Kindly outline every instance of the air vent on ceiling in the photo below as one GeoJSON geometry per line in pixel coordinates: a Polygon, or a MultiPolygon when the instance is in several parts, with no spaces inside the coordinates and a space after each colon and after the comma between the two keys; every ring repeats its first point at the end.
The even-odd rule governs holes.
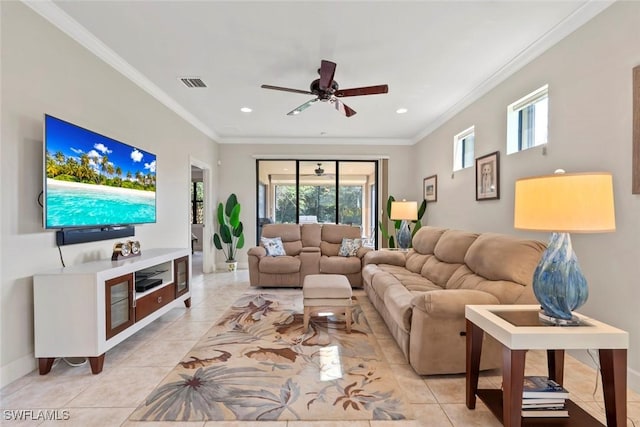
{"type": "Polygon", "coordinates": [[[203,80],[197,77],[182,77],[178,79],[186,86],[190,88],[202,88],[207,87],[203,80]]]}

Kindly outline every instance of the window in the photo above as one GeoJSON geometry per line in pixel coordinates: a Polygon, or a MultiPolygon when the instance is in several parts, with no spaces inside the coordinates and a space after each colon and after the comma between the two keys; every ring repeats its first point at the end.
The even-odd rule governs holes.
{"type": "Polygon", "coordinates": [[[461,170],[462,169],[473,166],[474,162],[474,146],[475,134],[474,125],[454,137],[454,154],[453,171],[461,170]]]}
{"type": "MultiPolygon", "coordinates": [[[[257,205],[258,224],[271,222],[276,223],[332,223],[360,226],[365,237],[370,238],[375,246],[375,236],[372,232],[375,228],[377,213],[376,187],[378,172],[377,161],[365,160],[257,160],[257,174],[258,178],[256,199],[257,205]]],[[[257,237],[261,236],[259,229],[257,237]]]]}
{"type": "Polygon", "coordinates": [[[546,85],[508,106],[507,115],[507,154],[511,154],[517,152],[541,145],[546,144],[548,140],[548,85],[546,85]]]}
{"type": "Polygon", "coordinates": [[[204,183],[201,181],[197,182],[192,182],[191,195],[191,224],[202,224],[204,219],[203,202],[204,183]]]}

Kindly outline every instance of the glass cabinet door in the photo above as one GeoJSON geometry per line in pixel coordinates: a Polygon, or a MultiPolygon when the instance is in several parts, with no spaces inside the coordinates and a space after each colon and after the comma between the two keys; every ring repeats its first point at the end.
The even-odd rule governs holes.
{"type": "Polygon", "coordinates": [[[134,284],[133,273],[105,281],[105,297],[106,319],[106,338],[109,339],[133,324],[134,320],[135,297],[133,291],[133,282],[134,284]]]}
{"type": "Polygon", "coordinates": [[[174,261],[174,282],[176,286],[176,298],[182,295],[188,291],[189,287],[189,259],[188,255],[183,257],[179,258],[174,261]]]}

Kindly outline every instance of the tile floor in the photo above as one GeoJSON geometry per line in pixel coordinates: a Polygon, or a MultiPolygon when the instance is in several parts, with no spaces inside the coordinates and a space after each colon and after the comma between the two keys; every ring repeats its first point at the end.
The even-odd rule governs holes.
{"type": "MultiPolygon", "coordinates": [[[[248,288],[248,271],[202,275],[197,252],[194,256],[192,286],[192,309],[176,308],[107,353],[103,373],[91,376],[89,366],[71,367],[64,361],[58,361],[49,375],[41,376],[35,371],[0,390],[1,426],[39,426],[62,425],[72,427],[126,426],[153,427],[161,425],[196,427],[393,427],[411,427],[426,426],[435,427],[497,426],[501,425],[479,400],[475,411],[468,410],[465,405],[465,380],[463,375],[417,376],[406,362],[382,321],[362,290],[356,290],[368,320],[413,407],[415,420],[407,421],[289,422],[221,422],[161,423],[128,421],[128,416],[208,329],[216,318],[248,288]],[[64,421],[16,421],[8,419],[6,409],[56,409],[68,411],[69,419],[64,421]]],[[[566,355],[565,387],[571,391],[573,400],[601,421],[605,422],[601,388],[595,370],[566,355]]],[[[628,426],[640,426],[640,394],[628,391],[628,426]]],[[[526,373],[532,375],[546,374],[546,364],[543,352],[529,352],[526,373]]],[[[500,372],[484,372],[480,379],[480,387],[499,388],[501,381],[500,372]]]]}

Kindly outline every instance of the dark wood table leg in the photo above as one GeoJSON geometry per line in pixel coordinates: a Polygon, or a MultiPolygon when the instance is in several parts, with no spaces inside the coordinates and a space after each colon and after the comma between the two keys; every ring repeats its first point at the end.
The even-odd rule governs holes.
{"type": "Polygon", "coordinates": [[[191,299],[190,297],[184,300],[184,304],[186,308],[190,308],[191,306],[191,299]]]}
{"type": "Polygon", "coordinates": [[[104,362],[105,355],[104,353],[99,356],[95,357],[88,357],[92,373],[94,374],[98,374],[102,371],[104,362]]]}
{"type": "Polygon", "coordinates": [[[476,395],[478,387],[479,371],[481,351],[484,331],[470,321],[466,319],[466,406],[470,409],[475,409],[476,403],[476,395]]]}
{"type": "Polygon", "coordinates": [[[521,427],[521,413],[523,385],[526,350],[511,350],[505,346],[503,349],[503,362],[502,366],[503,374],[503,423],[505,427],[521,427]]]}
{"type": "Polygon", "coordinates": [[[41,375],[45,375],[51,371],[55,358],[38,358],[39,368],[39,374],[41,375]]]}
{"type": "Polygon", "coordinates": [[[600,366],[603,386],[604,401],[606,412],[607,427],[625,427],[627,424],[627,380],[626,376],[627,364],[627,349],[599,349],[600,366]]]}
{"type": "Polygon", "coordinates": [[[563,386],[564,362],[564,358],[565,350],[547,350],[548,375],[549,379],[553,380],[559,384],[563,386]]]}

